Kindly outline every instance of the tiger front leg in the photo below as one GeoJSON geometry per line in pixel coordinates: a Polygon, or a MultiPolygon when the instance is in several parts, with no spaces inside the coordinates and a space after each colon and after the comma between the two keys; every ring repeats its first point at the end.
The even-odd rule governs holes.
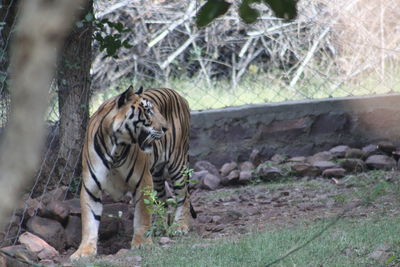
{"type": "Polygon", "coordinates": [[[101,200],[101,191],[96,183],[83,179],[83,181],[80,196],[82,227],[82,238],[81,243],[78,249],[75,253],[71,255],[70,259],[73,261],[82,258],[86,257],[95,256],[97,252],[98,231],[103,208],[101,200]]]}
{"type": "Polygon", "coordinates": [[[144,190],[153,190],[153,183],[151,174],[147,172],[143,177],[138,188],[136,193],[134,219],[133,225],[134,229],[134,233],[133,238],[131,244],[131,249],[139,248],[146,244],[152,244],[151,236],[146,237],[146,232],[150,229],[152,221],[152,212],[151,208],[145,203],[145,199],[150,199],[144,194],[144,190]]]}

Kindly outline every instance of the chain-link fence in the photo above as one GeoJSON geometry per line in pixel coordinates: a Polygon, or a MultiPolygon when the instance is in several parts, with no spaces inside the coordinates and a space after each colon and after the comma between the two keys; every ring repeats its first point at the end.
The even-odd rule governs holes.
{"type": "MultiPolygon", "coordinates": [[[[200,4],[196,1],[162,1],[154,0],[145,4],[132,1],[95,1],[96,17],[121,22],[132,31],[121,37],[132,45],[133,49],[119,49],[118,58],[105,58],[104,52],[96,52],[92,67],[92,111],[105,99],[122,91],[129,85],[151,87],[166,86],[177,90],[187,98],[193,110],[199,110],[248,104],[329,97],[339,97],[393,93],[400,91],[400,27],[398,23],[400,16],[400,2],[396,0],[336,1],[320,0],[299,2],[299,17],[293,22],[284,22],[275,18],[267,8],[260,6],[263,14],[257,23],[247,25],[239,20],[235,9],[203,29],[196,28],[194,18],[200,4]]],[[[49,134],[42,155],[43,160],[33,182],[27,190],[25,201],[65,185],[67,190],[63,192],[63,198],[76,195],[79,184],[78,171],[66,175],[64,164],[70,159],[61,158],[57,151],[59,146],[57,121],[60,116],[56,89],[49,90],[52,96],[47,119],[53,122],[48,126],[49,134]]],[[[5,127],[10,113],[10,101],[8,89],[8,54],[9,44],[18,14],[13,8],[16,0],[3,0],[0,15],[1,46],[0,55],[0,117],[0,130],[5,127]]],[[[6,231],[0,238],[0,246],[15,243],[22,230],[25,218],[36,213],[38,207],[25,202],[14,214],[6,231]]],[[[94,43],[94,51],[99,47],[94,43]]],[[[80,165],[77,159],[73,164],[80,165]]]]}

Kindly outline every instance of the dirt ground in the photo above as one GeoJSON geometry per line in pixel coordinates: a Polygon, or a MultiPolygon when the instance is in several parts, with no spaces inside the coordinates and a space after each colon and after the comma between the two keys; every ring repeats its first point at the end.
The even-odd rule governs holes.
{"type": "Polygon", "coordinates": [[[224,188],[214,191],[199,191],[193,193],[193,204],[198,213],[198,218],[192,222],[193,231],[203,237],[210,238],[242,234],[255,229],[263,230],[267,227],[286,227],[306,221],[312,221],[335,216],[347,209],[345,216],[354,217],[368,217],[378,213],[388,213],[394,216],[400,214],[399,195],[388,193],[387,187],[399,186],[400,174],[395,172],[373,172],[354,176],[349,176],[340,180],[335,180],[319,178],[314,179],[290,180],[283,183],[277,183],[253,185],[237,188],[224,188]],[[377,184],[382,183],[381,189],[377,184]],[[369,198],[372,203],[367,203],[369,198]]]}
{"type": "MultiPolygon", "coordinates": [[[[224,238],[244,234],[251,231],[286,227],[306,222],[311,222],[327,218],[331,218],[347,210],[345,216],[353,218],[367,218],[379,214],[395,216],[400,214],[400,172],[393,172],[374,171],[366,173],[347,176],[339,180],[320,178],[304,178],[300,179],[292,178],[274,183],[268,183],[252,184],[240,187],[227,187],[212,191],[197,190],[192,193],[192,203],[198,215],[192,222],[190,235],[197,235],[206,239],[224,238]]],[[[121,249],[128,249],[131,236],[122,237],[118,244],[114,243],[100,242],[99,247],[100,261],[101,259],[122,263],[117,266],[125,266],[119,257],[105,254],[114,253],[121,249]],[[105,247],[113,247],[112,251],[107,251],[105,247]]]]}

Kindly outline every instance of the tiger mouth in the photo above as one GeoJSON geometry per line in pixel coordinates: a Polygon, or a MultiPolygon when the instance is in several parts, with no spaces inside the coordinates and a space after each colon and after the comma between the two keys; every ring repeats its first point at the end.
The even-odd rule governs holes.
{"type": "Polygon", "coordinates": [[[142,131],[139,136],[139,141],[138,139],[140,149],[144,151],[148,151],[153,145],[155,141],[156,140],[160,139],[163,135],[156,133],[158,134],[154,134],[147,131],[142,131]]]}

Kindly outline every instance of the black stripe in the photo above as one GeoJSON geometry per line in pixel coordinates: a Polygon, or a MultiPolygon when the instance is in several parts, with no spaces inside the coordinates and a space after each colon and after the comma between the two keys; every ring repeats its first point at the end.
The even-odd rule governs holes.
{"type": "Polygon", "coordinates": [[[89,161],[87,161],[87,165],[88,167],[92,178],[95,182],[99,189],[100,190],[102,190],[102,187],[96,176],[93,171],[89,163],[89,161]]]}
{"type": "Polygon", "coordinates": [[[128,125],[129,124],[125,124],[125,128],[128,132],[132,142],[134,145],[136,142],[136,141],[131,130],[128,125]]]}
{"type": "Polygon", "coordinates": [[[106,158],[105,158],[100,146],[99,142],[98,144],[98,139],[95,135],[94,140],[94,147],[97,154],[99,156],[103,163],[106,167],[108,169],[110,169],[109,164],[106,158]]]}
{"type": "MultiPolygon", "coordinates": [[[[138,155],[137,155],[136,156],[131,169],[127,177],[126,178],[125,182],[128,183],[130,179],[132,176],[133,171],[135,167],[138,157],[138,155]]],[[[137,151],[136,153],[137,154],[137,151]]]]}
{"type": "Polygon", "coordinates": [[[84,183],[83,185],[87,194],[89,195],[92,200],[98,203],[101,203],[102,202],[101,199],[95,196],[94,195],[86,186],[84,183]]]}
{"type": "Polygon", "coordinates": [[[100,215],[96,215],[94,211],[91,209],[91,211],[95,219],[96,220],[100,222],[101,218],[101,216],[100,215]]]}
{"type": "Polygon", "coordinates": [[[147,166],[146,167],[146,163],[143,169],[143,171],[139,180],[135,188],[135,191],[133,192],[136,192],[140,184],[143,177],[144,177],[144,173],[147,166]]]}

